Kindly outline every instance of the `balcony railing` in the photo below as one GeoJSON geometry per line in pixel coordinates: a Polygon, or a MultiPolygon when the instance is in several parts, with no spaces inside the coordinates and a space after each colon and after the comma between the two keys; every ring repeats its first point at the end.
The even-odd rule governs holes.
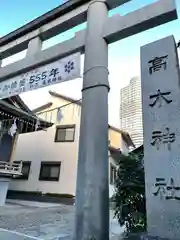
{"type": "Polygon", "coordinates": [[[13,176],[18,175],[18,176],[22,175],[22,162],[21,162],[17,164],[13,163],[9,163],[0,161],[0,175],[11,175],[13,176]]]}

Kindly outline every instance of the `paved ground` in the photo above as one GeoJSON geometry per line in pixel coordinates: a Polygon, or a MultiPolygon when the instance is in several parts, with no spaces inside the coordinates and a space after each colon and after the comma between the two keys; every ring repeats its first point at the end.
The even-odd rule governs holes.
{"type": "MultiPolygon", "coordinates": [[[[68,240],[72,239],[72,235],[74,219],[74,206],[70,206],[54,204],[41,203],[20,201],[9,201],[4,207],[0,207],[0,239],[14,240],[28,240],[32,239],[41,240],[68,240]]],[[[112,218],[112,213],[111,211],[110,226],[110,233],[111,239],[115,240],[122,231],[117,223],[117,221],[112,218]]]]}

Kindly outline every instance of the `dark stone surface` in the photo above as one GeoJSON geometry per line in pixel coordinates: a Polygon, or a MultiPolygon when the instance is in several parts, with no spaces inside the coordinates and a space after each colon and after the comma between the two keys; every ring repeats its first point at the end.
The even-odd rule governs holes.
{"type": "Polygon", "coordinates": [[[14,199],[30,201],[46,202],[49,203],[59,203],[69,205],[73,205],[74,203],[74,198],[73,196],[69,196],[69,197],[61,195],[57,196],[52,196],[49,194],[44,194],[36,192],[32,192],[16,191],[9,190],[7,194],[7,198],[10,199],[14,199]]]}

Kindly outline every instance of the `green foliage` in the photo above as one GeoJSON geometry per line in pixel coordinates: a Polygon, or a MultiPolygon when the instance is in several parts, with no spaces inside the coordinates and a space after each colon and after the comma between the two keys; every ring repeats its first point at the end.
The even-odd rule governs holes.
{"type": "Polygon", "coordinates": [[[145,195],[145,190],[144,169],[142,161],[143,156],[140,152],[139,154],[129,154],[128,156],[122,155],[120,159],[119,159],[117,175],[115,187],[115,193],[113,198],[115,205],[115,216],[118,220],[120,225],[126,227],[126,231],[129,233],[141,232],[146,231],[146,218],[145,195]]]}

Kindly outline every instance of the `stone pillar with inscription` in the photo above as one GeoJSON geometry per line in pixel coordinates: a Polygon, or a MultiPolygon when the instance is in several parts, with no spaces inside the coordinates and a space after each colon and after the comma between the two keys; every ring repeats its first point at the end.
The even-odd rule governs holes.
{"type": "Polygon", "coordinates": [[[148,228],[148,235],[157,236],[161,238],[176,239],[180,239],[180,154],[180,90],[179,67],[176,44],[172,35],[165,38],[141,47],[141,70],[142,92],[143,117],[144,127],[144,157],[145,171],[146,193],[147,224],[148,228]]]}

